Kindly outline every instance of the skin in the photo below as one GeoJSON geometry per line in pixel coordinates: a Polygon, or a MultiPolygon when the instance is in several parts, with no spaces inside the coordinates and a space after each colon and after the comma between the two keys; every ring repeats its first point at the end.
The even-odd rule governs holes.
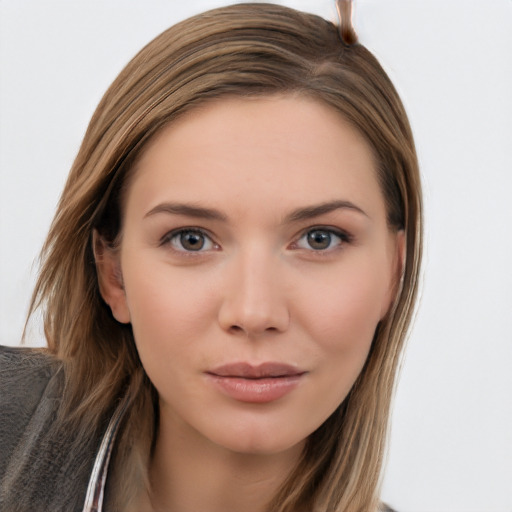
{"type": "Polygon", "coordinates": [[[365,362],[377,324],[388,311],[401,268],[404,234],[388,229],[384,199],[377,181],[374,158],[366,140],[333,109],[301,96],[279,96],[254,99],[221,99],[197,109],[162,130],[149,144],[137,163],[124,203],[122,240],[119,251],[108,251],[99,239],[96,253],[101,292],[118,322],[131,323],[141,360],[160,397],[160,423],[150,473],[153,495],[141,498],[140,510],[214,511],[262,511],[298,460],[306,438],[332,414],[348,393],[365,362]],[[223,364],[242,361],[255,365],[265,362],[283,362],[304,372],[293,390],[281,398],[264,403],[247,403],[222,394],[205,373],[223,364]],[[207,217],[182,206],[209,209],[207,217]],[[307,238],[316,229],[316,239],[307,238]]]}

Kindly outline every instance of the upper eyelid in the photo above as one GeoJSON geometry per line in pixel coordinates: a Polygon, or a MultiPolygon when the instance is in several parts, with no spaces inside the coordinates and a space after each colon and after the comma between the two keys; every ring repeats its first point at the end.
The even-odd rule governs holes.
{"type": "Polygon", "coordinates": [[[300,231],[298,233],[294,239],[298,240],[308,233],[316,230],[329,232],[335,235],[345,239],[350,240],[349,241],[353,239],[353,235],[346,230],[341,228],[332,226],[324,225],[314,225],[300,231]]]}
{"type": "Polygon", "coordinates": [[[195,232],[203,234],[211,238],[213,238],[211,233],[206,229],[201,227],[193,226],[185,226],[181,227],[168,230],[162,237],[162,239],[166,237],[171,237],[183,232],[195,232]]]}

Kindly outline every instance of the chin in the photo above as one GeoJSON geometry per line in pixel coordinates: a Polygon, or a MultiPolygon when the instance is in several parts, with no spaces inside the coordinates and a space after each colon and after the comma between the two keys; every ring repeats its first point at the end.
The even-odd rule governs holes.
{"type": "Polygon", "coordinates": [[[223,428],[215,432],[204,433],[213,443],[231,452],[240,454],[253,455],[268,455],[266,456],[281,454],[288,451],[297,452],[301,452],[306,440],[307,435],[297,432],[291,432],[286,429],[269,428],[266,426],[259,427],[254,423],[250,425],[239,425],[235,428],[223,428]]]}

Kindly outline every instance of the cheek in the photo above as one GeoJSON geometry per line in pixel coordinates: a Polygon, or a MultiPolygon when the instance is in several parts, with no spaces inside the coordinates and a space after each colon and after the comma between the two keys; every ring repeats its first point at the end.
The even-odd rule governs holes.
{"type": "Polygon", "coordinates": [[[320,357],[325,358],[327,365],[334,371],[344,375],[342,385],[350,388],[365,363],[378,324],[381,319],[382,306],[388,296],[388,282],[384,264],[372,257],[365,258],[364,255],[353,262],[348,262],[337,272],[333,272],[329,280],[318,275],[317,282],[324,285],[317,288],[317,293],[311,295],[302,304],[302,308],[309,311],[308,315],[303,315],[304,325],[316,342],[320,357]]]}
{"type": "Polygon", "coordinates": [[[387,295],[387,285],[381,273],[370,265],[361,265],[361,271],[357,271],[357,267],[351,267],[351,272],[344,272],[328,280],[323,280],[324,286],[318,288],[316,293],[307,295],[303,294],[306,300],[302,301],[302,308],[309,310],[309,314],[302,316],[308,324],[308,330],[316,334],[317,340],[328,350],[344,351],[358,350],[358,346],[367,347],[371,343],[377,325],[381,318],[382,305],[387,295]]]}
{"type": "Polygon", "coordinates": [[[144,272],[140,272],[137,262],[132,266],[128,260],[123,268],[129,278],[125,280],[126,295],[136,344],[142,359],[166,359],[167,354],[173,358],[184,356],[193,347],[204,332],[208,330],[215,316],[215,308],[212,302],[212,296],[203,279],[180,272],[173,272],[169,265],[156,263],[144,266],[144,272]]]}
{"type": "Polygon", "coordinates": [[[382,291],[376,290],[376,278],[369,272],[361,274],[353,274],[338,280],[336,285],[325,287],[322,293],[317,296],[311,296],[308,301],[310,314],[305,317],[303,326],[315,341],[315,367],[323,369],[314,375],[316,388],[322,390],[322,402],[317,401],[315,407],[322,409],[325,420],[346,397],[360,373],[367,359],[380,317],[382,291]]]}

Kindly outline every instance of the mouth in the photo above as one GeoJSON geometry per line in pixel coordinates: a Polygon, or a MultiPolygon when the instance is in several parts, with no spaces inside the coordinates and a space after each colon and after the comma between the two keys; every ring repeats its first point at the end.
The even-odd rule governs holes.
{"type": "Polygon", "coordinates": [[[254,366],[248,363],[236,363],[220,366],[210,371],[205,372],[206,377],[220,392],[235,400],[250,403],[268,403],[279,399],[291,392],[300,384],[307,372],[287,364],[269,362],[254,366]]]}
{"type": "Polygon", "coordinates": [[[242,362],[223,365],[213,369],[207,373],[221,377],[230,377],[252,379],[273,378],[286,377],[303,374],[307,372],[298,369],[291,365],[280,363],[268,362],[257,365],[250,365],[252,364],[242,362]]]}

